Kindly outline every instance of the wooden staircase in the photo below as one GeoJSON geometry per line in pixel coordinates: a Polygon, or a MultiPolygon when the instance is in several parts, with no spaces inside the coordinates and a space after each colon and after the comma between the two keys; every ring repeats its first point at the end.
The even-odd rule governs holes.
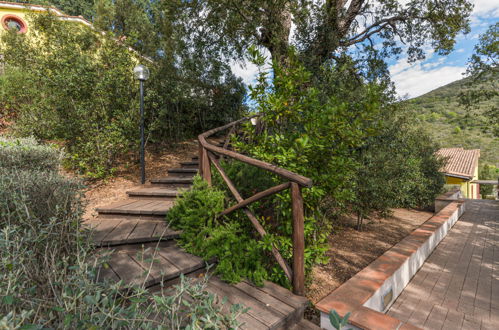
{"type": "MultiPolygon", "coordinates": [[[[199,165],[197,157],[193,157],[190,161],[182,162],[180,168],[168,170],[168,177],[150,180],[149,184],[127,192],[128,198],[122,201],[96,209],[98,216],[86,223],[93,228],[93,240],[98,254],[106,256],[108,267],[102,267],[99,276],[117,282],[121,280],[127,285],[144,286],[152,292],[160,292],[160,287],[170,286],[178,282],[180,274],[195,277],[205,272],[207,263],[200,258],[184,251],[173,241],[180,233],[168,227],[164,219],[179,193],[179,189],[189,188],[199,165]]],[[[241,304],[249,308],[248,312],[239,317],[244,329],[319,329],[315,325],[303,319],[303,315],[308,302],[306,298],[295,295],[288,290],[270,282],[265,282],[264,287],[257,287],[247,282],[230,285],[213,276],[209,279],[207,290],[221,298],[227,297],[229,304],[241,304]]]]}

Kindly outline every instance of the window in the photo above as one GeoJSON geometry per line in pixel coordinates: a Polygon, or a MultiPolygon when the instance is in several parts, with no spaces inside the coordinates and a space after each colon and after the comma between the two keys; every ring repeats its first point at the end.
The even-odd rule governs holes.
{"type": "Polygon", "coordinates": [[[18,32],[16,33],[26,33],[27,29],[27,26],[25,22],[19,17],[15,15],[4,15],[1,20],[2,25],[5,30],[13,30],[18,32]]]}

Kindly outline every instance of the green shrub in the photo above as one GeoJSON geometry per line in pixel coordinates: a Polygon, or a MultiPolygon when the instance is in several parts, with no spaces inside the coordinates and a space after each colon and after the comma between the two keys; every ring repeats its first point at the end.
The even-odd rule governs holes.
{"type": "Polygon", "coordinates": [[[196,175],[192,189],[185,192],[168,213],[167,218],[176,229],[183,230],[179,242],[187,251],[203,258],[208,261],[218,260],[215,270],[223,280],[233,283],[238,282],[246,277],[257,284],[262,284],[264,279],[268,279],[268,273],[264,266],[268,264],[265,257],[264,247],[248,227],[242,224],[233,216],[229,218],[217,218],[218,214],[224,210],[225,198],[224,192],[216,188],[209,187],[207,183],[196,175]]]}
{"type": "Polygon", "coordinates": [[[34,138],[29,138],[9,139],[0,137],[0,168],[22,170],[20,169],[30,170],[53,171],[57,171],[62,157],[61,153],[55,146],[39,144],[34,138]]]}
{"type": "MultiPolygon", "coordinates": [[[[284,258],[291,264],[292,258],[292,223],[290,209],[290,198],[288,193],[282,193],[249,205],[268,234],[262,239],[244,213],[240,210],[220,219],[216,217],[229,205],[234,204],[234,199],[229,197],[227,189],[218,176],[214,176],[214,187],[210,187],[197,175],[192,189],[184,193],[167,215],[167,219],[177,229],[182,230],[180,244],[189,252],[202,257],[207,261],[218,260],[215,270],[223,280],[233,283],[248,279],[258,285],[262,284],[264,280],[270,280],[287,287],[291,285],[280,266],[276,263],[271,253],[272,247],[276,247],[284,258]]],[[[223,167],[242,195],[248,197],[264,187],[276,184],[268,174],[258,175],[259,170],[247,165],[236,162],[224,162],[223,167]],[[254,177],[243,174],[253,173],[254,177]]],[[[305,223],[305,263],[307,275],[315,264],[325,262],[325,235],[317,235],[314,218],[308,217],[305,223]]]]}
{"type": "MultiPolygon", "coordinates": [[[[68,167],[91,178],[101,178],[112,174],[120,162],[135,162],[139,143],[138,81],[133,76],[132,71],[137,62],[142,62],[151,68],[151,76],[145,86],[145,123],[147,142],[160,144],[192,137],[204,131],[239,118],[243,108],[242,104],[245,94],[245,88],[241,80],[233,75],[228,65],[222,64],[218,56],[209,58],[196,56],[192,57],[179,49],[173,54],[164,55],[165,45],[169,44],[176,49],[181,41],[160,41],[159,51],[154,51],[155,62],[151,62],[132,51],[125,45],[108,35],[82,25],[59,20],[47,14],[28,15],[30,34],[3,33],[0,41],[5,64],[5,74],[0,77],[0,117],[8,118],[13,123],[12,128],[20,136],[34,136],[39,139],[59,141],[64,144],[68,156],[64,164],[68,167]]],[[[161,35],[166,39],[175,37],[168,35],[161,35]]],[[[163,25],[155,24],[152,28],[163,25]]]]}

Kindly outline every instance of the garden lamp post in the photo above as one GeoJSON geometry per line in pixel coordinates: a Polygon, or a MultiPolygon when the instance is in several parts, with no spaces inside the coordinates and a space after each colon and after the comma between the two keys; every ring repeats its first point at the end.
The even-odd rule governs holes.
{"type": "Polygon", "coordinates": [[[150,73],[147,67],[140,64],[135,67],[133,71],[135,78],[139,80],[140,86],[140,131],[141,139],[140,152],[141,174],[141,183],[145,185],[145,156],[144,125],[144,83],[149,77],[150,73]]]}

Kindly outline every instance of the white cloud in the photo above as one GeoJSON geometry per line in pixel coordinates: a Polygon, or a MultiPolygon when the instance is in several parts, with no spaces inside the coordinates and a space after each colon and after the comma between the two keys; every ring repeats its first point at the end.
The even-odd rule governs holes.
{"type": "Polygon", "coordinates": [[[474,16],[491,17],[498,17],[499,15],[499,1],[495,0],[471,0],[471,1],[474,5],[473,14],[474,16]]]}
{"type": "Polygon", "coordinates": [[[231,68],[233,73],[237,76],[238,76],[242,78],[244,83],[248,85],[249,85],[253,84],[258,74],[258,67],[252,63],[250,62],[246,62],[242,64],[241,63],[237,63],[233,62],[235,63],[231,63],[231,68]]]}
{"type": "Polygon", "coordinates": [[[451,82],[462,78],[466,68],[461,66],[449,66],[451,65],[437,66],[442,64],[442,59],[436,62],[423,64],[423,63],[408,64],[405,58],[400,60],[396,63],[389,67],[392,79],[395,84],[398,95],[402,96],[407,95],[410,97],[415,97],[421,95],[441,86],[445,85],[451,82]]]}

